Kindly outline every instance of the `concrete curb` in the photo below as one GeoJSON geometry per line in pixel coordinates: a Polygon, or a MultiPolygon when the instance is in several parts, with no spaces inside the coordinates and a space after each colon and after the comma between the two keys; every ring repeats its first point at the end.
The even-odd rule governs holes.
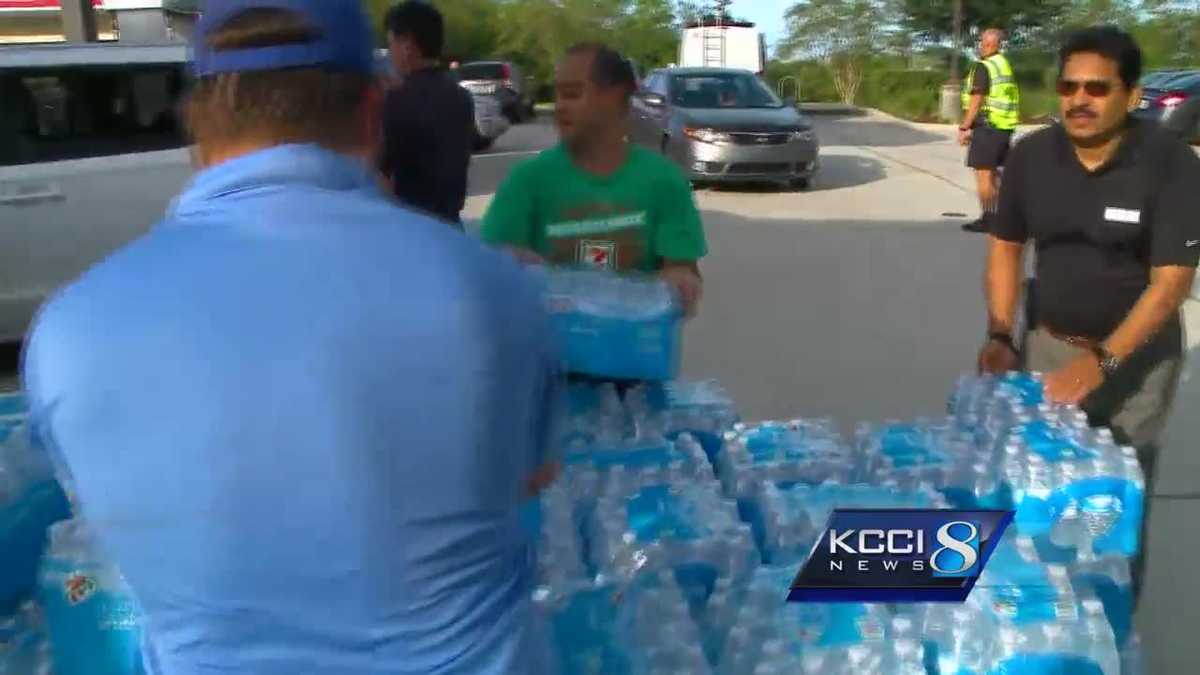
{"type": "Polygon", "coordinates": [[[797,105],[797,108],[800,112],[811,115],[840,115],[861,116],[869,114],[871,109],[849,104],[833,103],[808,103],[802,102],[797,105]]]}
{"type": "MultiPolygon", "coordinates": [[[[869,116],[877,117],[892,122],[905,125],[915,129],[941,134],[949,138],[956,138],[957,128],[954,124],[946,123],[931,123],[915,122],[901,118],[874,108],[864,108],[869,116]]],[[[1020,136],[1044,128],[1046,124],[1024,124],[1017,127],[1016,134],[1020,136]]]]}

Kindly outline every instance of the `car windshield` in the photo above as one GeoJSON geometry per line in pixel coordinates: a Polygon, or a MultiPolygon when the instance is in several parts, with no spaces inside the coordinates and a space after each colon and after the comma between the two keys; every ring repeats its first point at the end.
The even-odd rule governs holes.
{"type": "Polygon", "coordinates": [[[759,78],[748,73],[708,73],[691,75],[677,75],[672,78],[670,96],[672,104],[684,108],[780,108],[784,105],[759,78]]]}
{"type": "Polygon", "coordinates": [[[506,73],[504,65],[500,63],[475,63],[462,65],[459,69],[459,74],[462,80],[466,81],[479,80],[502,80],[506,78],[506,73]]]}

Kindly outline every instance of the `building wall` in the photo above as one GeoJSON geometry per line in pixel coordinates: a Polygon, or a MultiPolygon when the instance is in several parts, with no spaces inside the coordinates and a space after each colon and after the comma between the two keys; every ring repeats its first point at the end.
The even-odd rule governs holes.
{"type": "MultiPolygon", "coordinates": [[[[30,11],[26,12],[0,12],[0,44],[60,42],[64,40],[61,14],[57,11],[30,11]]],[[[112,12],[96,11],[98,33],[101,40],[116,40],[115,18],[112,12]]]]}
{"type": "MultiPolygon", "coordinates": [[[[122,9],[114,11],[96,11],[100,41],[119,40],[123,42],[160,43],[190,40],[197,19],[196,15],[164,11],[160,9],[122,9]]],[[[0,12],[0,44],[52,43],[64,41],[61,13],[57,11],[31,11],[27,12],[0,12]]]]}

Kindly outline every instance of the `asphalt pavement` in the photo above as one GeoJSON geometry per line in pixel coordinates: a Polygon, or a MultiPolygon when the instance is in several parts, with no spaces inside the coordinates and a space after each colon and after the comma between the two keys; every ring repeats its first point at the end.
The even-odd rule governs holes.
{"type": "MultiPolygon", "coordinates": [[[[822,168],[811,190],[797,192],[766,188],[697,191],[712,252],[703,264],[707,293],[700,315],[687,326],[683,372],[690,378],[716,378],[731,391],[744,418],[751,420],[830,416],[849,432],[856,422],[944,415],[947,395],[957,376],[970,370],[986,326],[981,291],[984,238],[962,232],[958,225],[978,215],[971,179],[950,128],[904,123],[878,114],[813,116],[822,147],[822,168]]],[[[1190,534],[1200,516],[1197,488],[1200,484],[1200,430],[1172,429],[1153,511],[1149,581],[1139,618],[1146,647],[1148,673],[1200,672],[1200,654],[1191,638],[1192,627],[1200,622],[1200,591],[1189,562],[1200,557],[1200,546],[1190,534]]],[[[551,121],[546,118],[515,127],[473,162],[465,220],[475,227],[496,189],[514,165],[555,142],[551,121]]],[[[1176,419],[1185,426],[1200,399],[1200,393],[1185,385],[1176,419]]],[[[14,349],[0,365],[11,386],[16,357],[14,349]]],[[[1200,326],[1189,333],[1200,339],[1200,326]]]]}

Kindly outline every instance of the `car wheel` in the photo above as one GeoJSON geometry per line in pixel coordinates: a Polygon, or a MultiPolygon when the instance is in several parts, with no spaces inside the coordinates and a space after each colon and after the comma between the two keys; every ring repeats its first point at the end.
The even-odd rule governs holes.
{"type": "Polygon", "coordinates": [[[811,185],[811,180],[808,178],[801,178],[789,181],[788,186],[791,190],[798,191],[805,191],[809,189],[811,185]]]}
{"type": "Polygon", "coordinates": [[[479,135],[476,135],[473,144],[474,151],[478,152],[490,149],[493,145],[495,139],[479,135]]]}

